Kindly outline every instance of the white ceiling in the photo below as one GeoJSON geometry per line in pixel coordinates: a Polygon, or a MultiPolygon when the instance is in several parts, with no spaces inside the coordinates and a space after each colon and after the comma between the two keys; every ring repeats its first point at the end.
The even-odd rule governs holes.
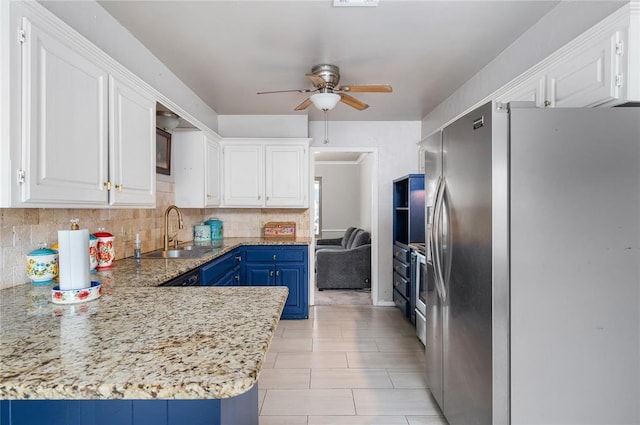
{"type": "Polygon", "coordinates": [[[371,105],[366,111],[358,111],[342,103],[329,113],[329,120],[381,121],[420,120],[556,5],[558,1],[522,0],[480,1],[419,1],[380,0],[377,7],[333,7],[333,0],[262,1],[222,0],[197,1],[106,1],[98,2],[219,114],[309,114],[309,120],[323,120],[323,114],[312,106],[303,112],[293,112],[294,107],[304,100],[308,94],[294,93],[256,95],[260,91],[313,88],[306,75],[316,63],[330,63],[341,67],[341,84],[389,84],[393,86],[393,94],[369,93],[352,95],[371,105]]]}

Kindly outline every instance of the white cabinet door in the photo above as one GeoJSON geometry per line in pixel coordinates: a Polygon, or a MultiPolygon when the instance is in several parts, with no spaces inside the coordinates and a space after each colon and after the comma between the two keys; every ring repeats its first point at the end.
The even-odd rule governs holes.
{"type": "Polygon", "coordinates": [[[204,207],[212,207],[219,206],[221,202],[220,179],[220,146],[218,142],[205,136],[205,189],[205,194],[204,207]]]}
{"type": "Polygon", "coordinates": [[[498,97],[497,101],[505,103],[516,101],[526,101],[535,102],[537,107],[544,107],[545,80],[544,77],[534,77],[513,88],[503,95],[498,97]]]}
{"type": "Polygon", "coordinates": [[[221,201],[220,190],[220,145],[218,141],[206,135],[201,130],[187,130],[185,131],[175,131],[172,135],[172,144],[174,148],[172,155],[172,174],[175,180],[175,202],[177,206],[184,208],[198,208],[219,206],[221,201]]]}
{"type": "Polygon", "coordinates": [[[581,53],[557,65],[546,72],[546,106],[557,107],[581,107],[594,106],[617,99],[620,95],[620,88],[621,82],[617,80],[618,58],[615,49],[616,33],[611,38],[607,38],[585,50],[581,53]]]}
{"type": "Polygon", "coordinates": [[[110,205],[126,206],[155,207],[155,101],[146,97],[111,76],[110,81],[110,144],[109,173],[111,185],[109,200],[110,205]]]}
{"type": "Polygon", "coordinates": [[[23,157],[21,166],[24,178],[22,185],[21,202],[28,204],[45,204],[91,206],[105,205],[107,201],[106,189],[102,185],[107,182],[107,142],[108,89],[107,73],[95,64],[32,23],[24,17],[22,22],[25,38],[22,49],[23,119],[23,157]]]}
{"type": "Polygon", "coordinates": [[[263,206],[264,196],[264,168],[263,145],[258,144],[254,145],[225,145],[223,149],[223,171],[224,203],[225,207],[241,206],[245,207],[250,206],[259,207],[263,206]]]}
{"type": "Polygon", "coordinates": [[[308,150],[305,146],[269,145],[265,145],[266,169],[266,196],[265,205],[268,207],[303,207],[308,206],[307,198],[308,186],[307,176],[308,172],[308,150]]]}

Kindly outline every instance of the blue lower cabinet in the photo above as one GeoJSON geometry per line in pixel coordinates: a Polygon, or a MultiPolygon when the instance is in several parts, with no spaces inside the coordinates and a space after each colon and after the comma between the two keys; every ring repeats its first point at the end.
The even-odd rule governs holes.
{"type": "Polygon", "coordinates": [[[202,286],[230,286],[237,285],[240,280],[240,269],[241,253],[240,249],[235,249],[215,259],[200,267],[200,278],[202,286]]]}
{"type": "Polygon", "coordinates": [[[304,245],[270,246],[243,246],[241,280],[245,284],[251,286],[286,286],[290,290],[281,318],[286,319],[308,319],[308,247],[304,245]]]}
{"type": "Polygon", "coordinates": [[[251,390],[239,396],[225,399],[197,400],[12,400],[0,400],[0,424],[5,425],[156,425],[219,425],[258,424],[258,388],[256,384],[251,390]]]}

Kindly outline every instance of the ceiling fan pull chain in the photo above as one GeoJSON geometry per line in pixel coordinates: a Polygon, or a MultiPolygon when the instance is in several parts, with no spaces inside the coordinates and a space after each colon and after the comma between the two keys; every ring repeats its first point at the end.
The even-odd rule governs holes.
{"type": "Polygon", "coordinates": [[[325,126],[325,138],[323,143],[326,144],[330,143],[329,142],[328,137],[328,110],[324,110],[325,126]]]}

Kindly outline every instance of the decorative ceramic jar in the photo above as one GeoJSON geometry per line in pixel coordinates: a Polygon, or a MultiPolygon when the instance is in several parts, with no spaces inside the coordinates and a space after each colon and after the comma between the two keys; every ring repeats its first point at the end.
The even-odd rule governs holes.
{"type": "Polygon", "coordinates": [[[58,252],[49,248],[40,248],[33,251],[27,255],[27,276],[31,279],[34,284],[47,284],[51,283],[58,273],[58,252]]]}
{"type": "Polygon", "coordinates": [[[194,226],[193,238],[194,242],[207,242],[211,240],[211,233],[210,226],[209,226],[202,223],[194,226]]]}
{"type": "Polygon", "coordinates": [[[113,262],[115,257],[114,241],[115,237],[111,234],[103,230],[105,229],[99,229],[94,235],[97,239],[97,250],[96,254],[97,260],[97,271],[102,270],[109,269],[113,266],[113,262]]]}
{"type": "Polygon", "coordinates": [[[209,226],[211,230],[211,241],[221,241],[223,238],[223,222],[217,218],[213,217],[204,222],[209,226]]]}
{"type": "Polygon", "coordinates": [[[90,233],[89,238],[89,254],[90,268],[90,272],[94,272],[96,269],[98,265],[97,252],[97,247],[98,241],[97,237],[90,233]]]}

